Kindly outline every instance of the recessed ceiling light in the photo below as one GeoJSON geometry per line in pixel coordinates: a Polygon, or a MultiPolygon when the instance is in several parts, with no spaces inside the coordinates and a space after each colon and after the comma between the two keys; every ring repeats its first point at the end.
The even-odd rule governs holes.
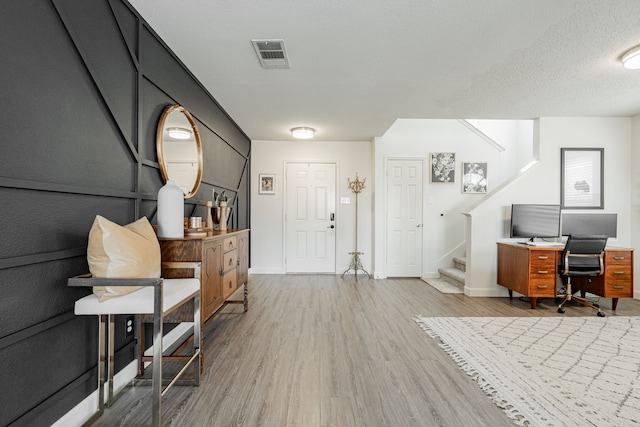
{"type": "Polygon", "coordinates": [[[176,139],[180,139],[185,140],[191,138],[192,133],[189,129],[178,127],[171,127],[167,129],[167,131],[170,137],[176,139]]]}
{"type": "Polygon", "coordinates": [[[630,69],[640,69],[640,46],[636,46],[630,50],[625,53],[622,57],[623,67],[630,69]]]}
{"type": "Polygon", "coordinates": [[[315,129],[308,127],[298,127],[291,129],[292,136],[295,138],[300,139],[308,139],[313,138],[315,131],[315,129]]]}

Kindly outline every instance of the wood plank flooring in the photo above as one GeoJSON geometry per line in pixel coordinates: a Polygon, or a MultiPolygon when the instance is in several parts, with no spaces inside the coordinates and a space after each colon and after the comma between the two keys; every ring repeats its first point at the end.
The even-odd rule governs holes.
{"type": "MultiPolygon", "coordinates": [[[[528,302],[505,298],[471,298],[458,294],[442,294],[419,279],[357,280],[331,275],[251,275],[249,312],[244,313],[241,306],[232,305],[208,325],[203,334],[205,370],[200,387],[173,387],[163,401],[164,425],[176,427],[211,426],[338,426],[342,427],[405,426],[510,426],[514,425],[455,364],[438,345],[437,341],[428,337],[412,319],[415,315],[434,316],[596,316],[592,310],[571,304],[564,315],[557,314],[553,299],[539,301],[537,310],[530,310],[528,302]]],[[[128,386],[112,408],[108,409],[92,426],[142,426],[150,424],[150,388],[128,386]]],[[[625,299],[619,301],[617,313],[612,312],[610,299],[601,303],[606,315],[640,315],[640,301],[625,299]]]]}

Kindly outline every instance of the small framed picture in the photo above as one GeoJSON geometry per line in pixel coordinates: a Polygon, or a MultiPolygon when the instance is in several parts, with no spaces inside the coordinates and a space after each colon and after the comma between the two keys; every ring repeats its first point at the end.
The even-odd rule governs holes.
{"type": "Polygon", "coordinates": [[[453,183],[455,180],[455,153],[431,153],[431,183],[453,183]]]}
{"type": "Polygon", "coordinates": [[[275,193],[275,174],[259,174],[259,194],[263,194],[274,195],[275,193]]]}
{"type": "Polygon", "coordinates": [[[477,162],[462,162],[462,193],[486,193],[488,184],[487,179],[487,163],[477,162]]]}

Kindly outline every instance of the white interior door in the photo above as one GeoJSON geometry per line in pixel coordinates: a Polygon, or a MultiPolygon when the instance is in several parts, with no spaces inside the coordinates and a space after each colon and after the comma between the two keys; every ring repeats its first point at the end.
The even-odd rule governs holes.
{"type": "Polygon", "coordinates": [[[287,163],[286,170],[286,261],[286,273],[335,273],[335,247],[336,165],[320,163],[287,163]]]}
{"type": "Polygon", "coordinates": [[[422,222],[423,214],[422,210],[423,202],[423,160],[388,160],[387,167],[387,277],[422,277],[422,246],[423,226],[422,222]]]}

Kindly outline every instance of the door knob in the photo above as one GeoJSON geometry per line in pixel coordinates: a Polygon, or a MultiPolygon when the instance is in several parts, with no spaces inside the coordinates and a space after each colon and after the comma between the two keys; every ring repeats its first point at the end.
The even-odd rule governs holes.
{"type": "Polygon", "coordinates": [[[333,225],[328,226],[327,228],[333,229],[336,227],[333,225]]]}

